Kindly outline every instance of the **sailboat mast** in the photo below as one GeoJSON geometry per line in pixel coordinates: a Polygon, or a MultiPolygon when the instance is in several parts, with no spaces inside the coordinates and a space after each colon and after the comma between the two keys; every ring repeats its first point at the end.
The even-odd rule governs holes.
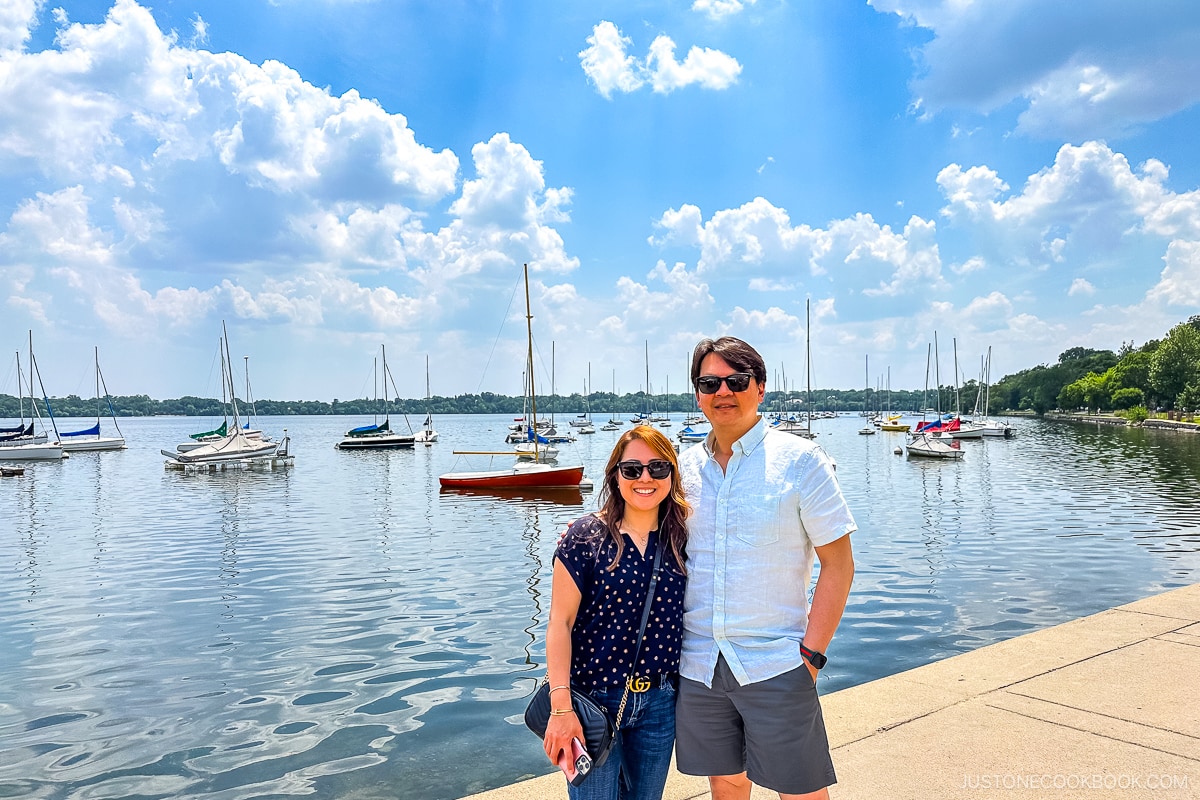
{"type": "Polygon", "coordinates": [[[940,402],[941,394],[940,378],[939,359],[937,337],[937,333],[935,330],[934,339],[934,370],[935,382],[937,393],[936,409],[940,421],[941,415],[941,406],[940,402]]]}
{"type": "Polygon", "coordinates": [[[103,388],[106,400],[114,427],[117,431],[118,435],[122,436],[111,401],[111,397],[108,390],[98,363],[98,345],[95,349],[95,361],[98,386],[103,388]]]}
{"type": "Polygon", "coordinates": [[[810,299],[806,298],[806,356],[805,360],[806,368],[806,429],[811,433],[812,412],[811,389],[811,344],[810,311],[810,299]]]}
{"type": "Polygon", "coordinates": [[[536,396],[533,366],[532,323],[528,275],[528,267],[527,262],[524,266],[524,275],[527,325],[527,354],[531,409],[531,429],[533,433],[533,438],[535,461],[538,461],[538,442],[536,396]]]}
{"type": "MultiPolygon", "coordinates": [[[[20,422],[22,427],[24,426],[24,386],[22,373],[20,367],[20,356],[19,349],[15,351],[16,355],[16,362],[18,389],[20,422]]],[[[32,396],[32,387],[31,394],[32,396]]]]}
{"type": "MultiPolygon", "coordinates": [[[[224,346],[223,355],[228,381],[230,406],[234,430],[240,430],[234,387],[231,360],[229,349],[228,336],[224,320],[222,323],[224,346]]],[[[226,377],[223,373],[223,382],[226,377]]]]}
{"type": "Polygon", "coordinates": [[[33,376],[36,374],[39,386],[42,392],[43,398],[52,427],[54,431],[56,442],[60,441],[61,437],[57,429],[56,422],[44,386],[33,352],[32,341],[32,331],[30,331],[29,339],[30,343],[30,357],[31,373],[30,380],[31,404],[36,411],[36,405],[33,400],[33,389],[32,384],[33,376]]]}
{"type": "Polygon", "coordinates": [[[649,422],[649,417],[653,415],[652,408],[652,402],[650,396],[650,374],[648,358],[648,340],[645,340],[645,363],[646,381],[645,385],[646,407],[646,422],[649,422]]]}

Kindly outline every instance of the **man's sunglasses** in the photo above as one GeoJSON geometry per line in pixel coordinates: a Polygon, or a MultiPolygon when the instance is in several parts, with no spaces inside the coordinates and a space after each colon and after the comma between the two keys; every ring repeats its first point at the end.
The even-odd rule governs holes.
{"type": "Polygon", "coordinates": [[[673,471],[673,466],[670,461],[662,460],[653,460],[646,464],[632,460],[618,462],[618,470],[623,478],[630,480],[636,480],[640,478],[644,470],[648,470],[651,478],[657,480],[661,480],[670,477],[673,471]]]}
{"type": "Polygon", "coordinates": [[[702,394],[715,394],[720,388],[722,383],[726,384],[731,392],[738,393],[747,390],[753,377],[751,373],[734,373],[724,377],[712,376],[701,376],[696,379],[697,390],[702,394]]]}

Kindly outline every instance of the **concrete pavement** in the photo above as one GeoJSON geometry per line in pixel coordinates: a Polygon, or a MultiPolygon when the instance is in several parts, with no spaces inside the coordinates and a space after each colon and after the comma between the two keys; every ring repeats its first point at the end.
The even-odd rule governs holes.
{"type": "MultiPolygon", "coordinates": [[[[839,782],[830,792],[832,800],[885,800],[1001,797],[1005,800],[1200,798],[1200,583],[824,696],[822,702],[839,782]]],[[[538,800],[567,797],[561,776],[552,774],[471,796],[470,800],[538,800]]],[[[664,800],[710,799],[706,780],[671,772],[664,800]]],[[[777,797],[774,793],[755,787],[753,800],[777,797]]]]}

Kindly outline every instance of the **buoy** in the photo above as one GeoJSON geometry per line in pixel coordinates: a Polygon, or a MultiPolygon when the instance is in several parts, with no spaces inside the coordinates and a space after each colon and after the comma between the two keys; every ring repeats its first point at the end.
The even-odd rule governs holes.
{"type": "Polygon", "coordinates": [[[893,451],[895,455],[902,455],[903,451],[901,447],[897,446],[893,451]]]}

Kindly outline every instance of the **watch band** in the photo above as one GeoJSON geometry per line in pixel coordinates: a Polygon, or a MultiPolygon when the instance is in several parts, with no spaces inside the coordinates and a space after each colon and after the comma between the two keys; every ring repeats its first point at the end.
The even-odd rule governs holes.
{"type": "Polygon", "coordinates": [[[826,665],[828,660],[825,654],[807,647],[801,641],[800,648],[802,656],[816,669],[820,670],[826,665]]]}

